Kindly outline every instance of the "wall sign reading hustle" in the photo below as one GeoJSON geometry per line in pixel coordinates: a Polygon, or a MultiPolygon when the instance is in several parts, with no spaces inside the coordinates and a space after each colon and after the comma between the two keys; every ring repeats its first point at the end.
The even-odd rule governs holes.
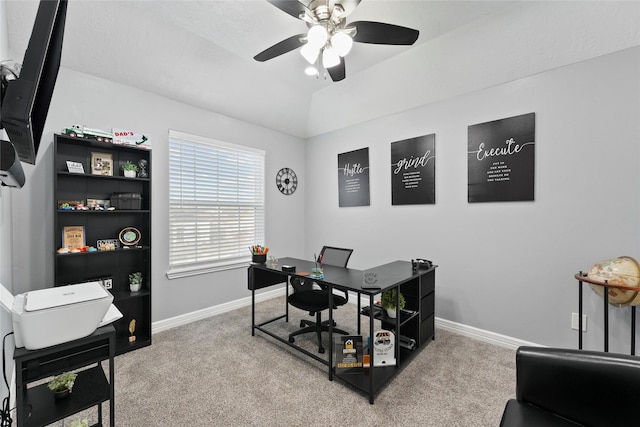
{"type": "Polygon", "coordinates": [[[369,176],[369,158],[368,147],[354,151],[338,154],[338,172],[339,194],[339,207],[366,206],[370,205],[369,176]]]}
{"type": "Polygon", "coordinates": [[[392,205],[429,204],[435,204],[435,134],[428,135],[395,142],[391,144],[391,173],[392,195],[392,205]]]}
{"type": "Polygon", "coordinates": [[[468,127],[468,202],[521,201],[527,201],[534,200],[535,152],[535,112],[522,115],[474,125],[468,127]]]}

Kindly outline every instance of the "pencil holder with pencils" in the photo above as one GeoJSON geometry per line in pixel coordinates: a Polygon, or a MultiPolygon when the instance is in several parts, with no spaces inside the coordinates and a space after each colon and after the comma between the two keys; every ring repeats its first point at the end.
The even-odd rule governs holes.
{"type": "Polygon", "coordinates": [[[258,264],[264,264],[266,261],[269,248],[264,246],[256,245],[258,246],[254,246],[250,247],[250,250],[252,254],[252,262],[258,264]]]}

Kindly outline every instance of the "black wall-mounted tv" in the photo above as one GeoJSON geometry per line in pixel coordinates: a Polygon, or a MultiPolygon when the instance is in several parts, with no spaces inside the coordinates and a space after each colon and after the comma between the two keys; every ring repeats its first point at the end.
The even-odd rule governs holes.
{"type": "Polygon", "coordinates": [[[27,163],[34,164],[42,135],[60,65],[67,6],[67,0],[41,0],[38,9],[34,25],[18,78],[7,82],[2,104],[0,116],[1,123],[16,151],[20,160],[27,163]]]}

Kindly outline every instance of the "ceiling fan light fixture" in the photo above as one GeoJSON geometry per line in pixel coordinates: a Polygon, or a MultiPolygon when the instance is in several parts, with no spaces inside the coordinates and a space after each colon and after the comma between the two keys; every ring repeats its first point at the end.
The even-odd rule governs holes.
{"type": "Polygon", "coordinates": [[[316,76],[319,74],[317,68],[314,66],[309,66],[305,68],[305,74],[309,76],[316,76]]]}
{"type": "Polygon", "coordinates": [[[351,49],[353,44],[353,39],[348,35],[342,32],[336,32],[331,38],[331,44],[336,51],[339,56],[343,57],[347,55],[351,49]]]}
{"type": "Polygon", "coordinates": [[[307,36],[308,40],[308,44],[309,44],[318,49],[322,48],[326,43],[328,39],[328,35],[327,30],[324,26],[320,25],[315,25],[309,29],[307,36]]]}
{"type": "Polygon", "coordinates": [[[325,69],[330,68],[340,64],[340,57],[337,52],[335,48],[331,47],[328,47],[323,50],[323,65],[325,69]]]}
{"type": "Polygon", "coordinates": [[[315,64],[316,61],[318,57],[320,50],[320,49],[314,46],[309,42],[303,46],[300,50],[301,55],[305,58],[305,60],[311,64],[315,64]]]}

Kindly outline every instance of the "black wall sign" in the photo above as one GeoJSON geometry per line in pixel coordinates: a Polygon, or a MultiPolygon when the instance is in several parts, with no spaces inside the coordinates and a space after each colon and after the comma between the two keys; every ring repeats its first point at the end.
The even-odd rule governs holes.
{"type": "Polygon", "coordinates": [[[391,143],[391,173],[392,195],[392,205],[429,204],[435,204],[435,133],[424,136],[391,143]]]}
{"type": "Polygon", "coordinates": [[[522,115],[470,126],[468,128],[468,202],[519,201],[527,201],[534,200],[535,130],[535,112],[522,115]]]}
{"type": "Polygon", "coordinates": [[[345,153],[338,154],[338,172],[339,194],[339,207],[366,206],[370,205],[369,176],[369,159],[368,148],[364,148],[357,150],[345,153]]]}

